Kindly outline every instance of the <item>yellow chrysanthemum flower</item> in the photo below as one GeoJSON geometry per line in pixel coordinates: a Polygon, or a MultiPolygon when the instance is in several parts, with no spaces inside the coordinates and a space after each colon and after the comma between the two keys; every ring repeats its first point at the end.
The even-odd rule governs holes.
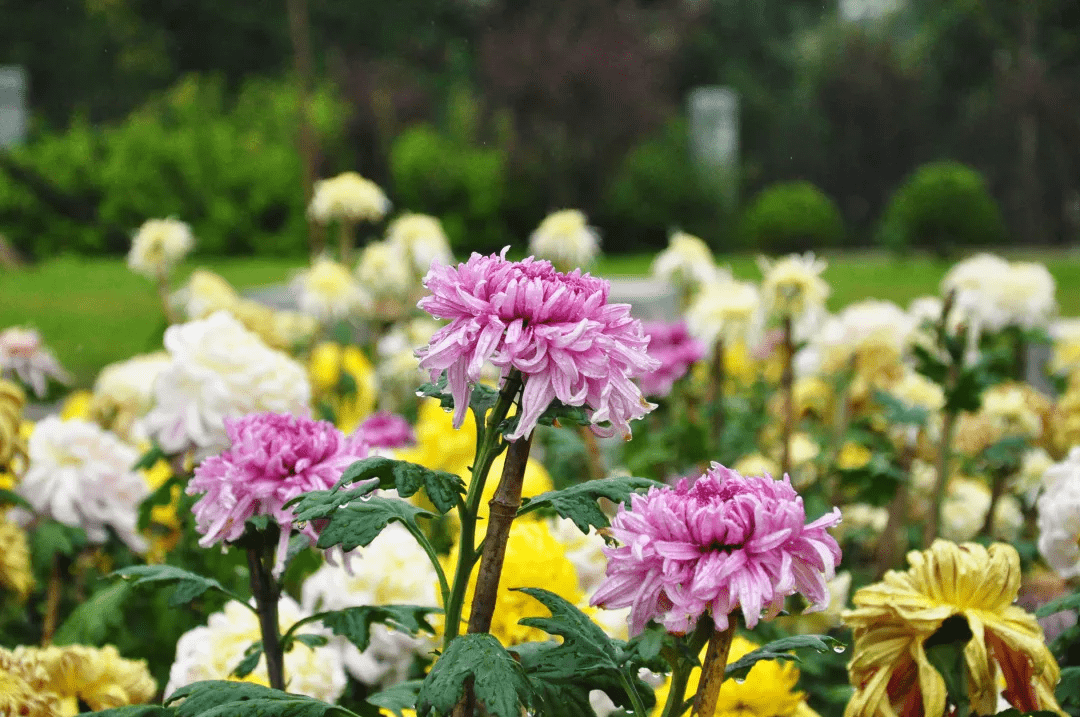
{"type": "MultiPolygon", "coordinates": [[[[169,503],[156,505],[151,508],[151,526],[147,535],[150,545],[146,558],[149,564],[163,563],[167,554],[176,546],[182,534],[182,525],[177,513],[182,490],[181,485],[174,485],[171,489],[169,503]]],[[[156,490],[174,475],[172,468],[166,460],[160,459],[149,469],[142,472],[150,491],[156,490]]]]}
{"type": "Polygon", "coordinates": [[[145,660],[130,660],[122,658],[115,647],[110,645],[101,648],[79,645],[70,645],[61,647],[53,646],[43,648],[17,647],[11,654],[11,660],[21,664],[23,669],[38,676],[39,691],[54,694],[59,703],[59,709],[53,713],[62,717],[72,717],[80,712],[80,701],[94,711],[149,702],[154,696],[158,687],[150,674],[145,660]]]}
{"type": "Polygon", "coordinates": [[[60,699],[56,694],[47,688],[49,677],[43,668],[35,663],[26,663],[21,659],[21,647],[14,652],[0,647],[0,715],[19,715],[23,717],[55,717],[61,712],[60,699]]]}
{"type": "Polygon", "coordinates": [[[346,433],[351,433],[361,421],[373,412],[378,394],[377,372],[373,364],[357,346],[324,342],[314,347],[309,358],[308,368],[316,403],[325,405],[334,415],[339,429],[346,433]],[[348,385],[347,390],[342,390],[343,378],[348,385]]]}
{"type": "Polygon", "coordinates": [[[997,712],[1000,678],[1004,678],[1004,698],[1021,712],[1048,710],[1064,715],[1053,696],[1060,674],[1059,667],[1045,644],[1042,630],[1034,617],[1013,604],[1020,588],[1021,570],[1018,552],[1010,545],[998,542],[987,548],[977,544],[936,540],[929,550],[908,553],[909,571],[889,571],[881,582],[860,589],[852,599],[856,609],[844,613],[844,622],[854,630],[855,648],[848,670],[855,692],[845,711],[845,717],[894,717],[897,713],[914,714],[902,705],[922,702],[918,714],[936,715],[945,713],[947,696],[944,681],[928,660],[922,643],[953,615],[964,615],[974,635],[963,651],[968,671],[969,698],[973,712],[986,715],[997,712]]]}
{"type": "Polygon", "coordinates": [[[415,447],[399,451],[397,455],[400,459],[420,464],[434,470],[443,470],[467,477],[475,454],[476,436],[475,420],[471,411],[466,412],[464,422],[460,429],[454,429],[452,413],[443,410],[438,399],[430,398],[420,401],[417,419],[414,429],[418,441],[415,447]]]}
{"type": "Polygon", "coordinates": [[[0,471],[7,467],[16,456],[25,454],[25,442],[21,436],[22,412],[25,401],[25,394],[19,386],[12,382],[0,378],[0,471]]]}
{"type": "Polygon", "coordinates": [[[63,420],[80,419],[85,420],[91,420],[90,415],[90,407],[93,396],[92,392],[85,390],[78,390],[70,393],[63,402],[60,412],[60,418],[63,420]]]}
{"type": "MultiPolygon", "coordinates": [[[[547,617],[550,613],[544,606],[530,596],[510,588],[531,587],[542,588],[553,592],[572,603],[580,604],[585,596],[580,586],[575,567],[567,555],[566,546],[552,535],[545,520],[522,519],[513,523],[507,546],[490,632],[506,647],[530,641],[542,641],[550,638],[541,630],[517,624],[523,617],[547,617]]],[[[470,614],[476,579],[475,574],[467,589],[463,613],[466,618],[470,614]]],[[[458,551],[455,546],[450,555],[448,565],[456,565],[458,551]]]]}
{"type": "Polygon", "coordinates": [[[760,257],[757,261],[763,276],[761,287],[762,300],[771,316],[781,316],[798,317],[809,311],[819,310],[823,307],[830,290],[828,285],[820,276],[827,266],[825,261],[815,258],[814,254],[809,252],[803,255],[793,254],[776,260],[760,257]]]}
{"type": "Polygon", "coordinates": [[[34,580],[31,566],[29,545],[25,531],[0,513],[0,586],[15,593],[21,601],[25,601],[33,588],[34,580]]]}
{"type": "Polygon", "coordinates": [[[863,467],[869,463],[872,457],[872,453],[870,449],[864,445],[851,441],[844,443],[836,459],[836,467],[841,470],[855,470],[863,467]]]}
{"type": "MultiPolygon", "coordinates": [[[[794,690],[801,674],[792,661],[763,660],[756,663],[742,683],[729,679],[722,682],[714,717],[817,717],[817,713],[806,704],[804,692],[794,690]]],[[[729,662],[734,662],[760,646],[736,634],[733,639],[729,654],[729,662]]],[[[670,677],[655,691],[657,703],[652,717],[660,717],[669,694],[670,677]]],[[[700,677],[700,669],[695,669],[690,676],[686,691],[688,697],[696,693],[700,677]]],[[[705,660],[704,648],[699,658],[705,660]]]]}

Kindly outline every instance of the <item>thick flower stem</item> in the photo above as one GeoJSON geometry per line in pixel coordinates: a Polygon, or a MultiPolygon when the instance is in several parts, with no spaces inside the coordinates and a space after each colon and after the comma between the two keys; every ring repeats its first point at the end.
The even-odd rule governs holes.
{"type": "Polygon", "coordinates": [[[793,365],[794,344],[792,334],[792,321],[789,314],[783,317],[782,328],[783,371],[781,378],[781,389],[783,394],[784,410],[782,429],[781,474],[788,474],[791,469],[791,457],[790,452],[794,421],[793,382],[794,384],[793,365]]]}
{"type": "Polygon", "coordinates": [[[512,523],[520,506],[523,480],[532,442],[531,434],[510,444],[505,461],[501,479],[490,502],[489,522],[483,545],[483,550],[468,627],[469,633],[485,633],[489,631],[493,614],[508,540],[512,523]]]}
{"type": "Polygon", "coordinates": [[[169,285],[168,276],[163,272],[158,275],[157,282],[157,291],[159,299],[161,303],[164,315],[169,325],[172,325],[181,322],[172,306],[169,299],[169,285]]]}
{"type": "Polygon", "coordinates": [[[728,655],[734,634],[735,626],[735,619],[729,616],[729,624],[727,629],[722,631],[714,631],[710,638],[706,657],[702,667],[702,674],[694,704],[693,716],[698,717],[714,717],[720,688],[725,678],[728,655]]]}
{"type": "Polygon", "coordinates": [[[718,339],[714,348],[714,354],[710,369],[710,381],[706,399],[712,419],[713,445],[715,449],[721,448],[725,421],[724,406],[723,407],[725,373],[724,340],[718,339]]]}
{"type": "Polygon", "coordinates": [[[43,622],[41,640],[42,646],[48,646],[51,642],[57,627],[61,592],[63,584],[62,577],[64,570],[61,562],[67,560],[58,553],[53,556],[50,576],[47,589],[45,611],[43,622]]]}
{"type": "Polygon", "coordinates": [[[285,690],[282,646],[278,621],[278,602],[280,595],[280,587],[272,576],[268,559],[272,559],[272,554],[263,548],[252,546],[247,548],[247,553],[251,587],[255,602],[261,630],[263,650],[266,660],[268,675],[271,688],[285,690]]]}
{"type": "Polygon", "coordinates": [[[459,515],[461,526],[459,541],[459,557],[455,572],[449,600],[444,606],[446,618],[445,623],[444,648],[459,634],[461,615],[466,590],[476,558],[475,549],[475,532],[477,515],[482,498],[484,485],[492,462],[499,452],[501,439],[499,428],[509,411],[522,385],[520,373],[515,370],[509,374],[500,393],[499,401],[489,413],[478,436],[472,471],[472,477],[465,501],[459,504],[459,515]]]}
{"type": "Polygon", "coordinates": [[[981,534],[987,536],[991,536],[994,523],[996,510],[1001,498],[1004,495],[1007,476],[1007,472],[999,468],[993,472],[992,478],[991,495],[991,501],[981,530],[981,534]]]}
{"type": "Polygon", "coordinates": [[[928,549],[938,535],[941,509],[947,490],[949,477],[948,473],[951,460],[951,446],[954,428],[957,417],[955,411],[946,411],[944,415],[938,459],[936,483],[930,513],[927,518],[923,536],[923,547],[928,549]]]}
{"type": "MultiPolygon", "coordinates": [[[[672,668],[671,680],[667,701],[664,706],[662,717],[682,717],[686,690],[690,674],[694,668],[694,664],[673,651],[666,650],[665,656],[672,668]]],[[[697,656],[711,635],[715,632],[712,617],[707,614],[700,619],[694,632],[687,638],[682,638],[685,642],[687,654],[697,656]]]]}
{"type": "Polygon", "coordinates": [[[342,264],[347,265],[351,261],[353,248],[355,226],[354,222],[343,218],[340,222],[339,249],[339,259],[342,264]]]}

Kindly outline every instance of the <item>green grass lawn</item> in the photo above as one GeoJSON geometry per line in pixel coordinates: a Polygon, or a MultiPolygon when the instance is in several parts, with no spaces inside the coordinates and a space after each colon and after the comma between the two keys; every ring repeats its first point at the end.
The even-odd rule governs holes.
{"type": "MultiPolygon", "coordinates": [[[[110,362],[159,348],[164,321],[152,283],[130,272],[121,259],[81,259],[64,257],[14,272],[0,270],[0,328],[20,323],[37,327],[65,366],[75,374],[78,386],[89,386],[99,369],[110,362]]],[[[875,253],[845,253],[826,257],[830,265],[824,274],[833,289],[828,305],[834,311],[853,301],[869,298],[888,299],[904,305],[917,296],[937,293],[939,283],[951,263],[920,256],[899,260],[875,253]]],[[[204,266],[221,274],[240,290],[284,281],[301,265],[297,259],[222,259],[194,262],[181,268],[178,279],[183,280],[197,266],[204,266]]],[[[1062,252],[1028,252],[1020,253],[1003,252],[1011,258],[1031,259],[1045,262],[1057,281],[1057,294],[1063,315],[1080,316],[1080,256],[1062,252]]],[[[602,276],[631,276],[648,274],[651,255],[604,257],[592,272],[602,276]]],[[[730,266],[737,278],[753,280],[761,278],[753,256],[719,257],[719,264],[730,266]]]]}

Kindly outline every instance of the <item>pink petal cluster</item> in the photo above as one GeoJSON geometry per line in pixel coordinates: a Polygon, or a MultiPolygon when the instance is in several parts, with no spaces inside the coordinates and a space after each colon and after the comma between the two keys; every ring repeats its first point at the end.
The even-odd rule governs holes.
{"type": "Polygon", "coordinates": [[[771,618],[782,608],[785,597],[799,591],[811,604],[810,612],[825,609],[830,601],[826,581],[833,578],[842,553],[826,529],[841,522],[838,508],[807,525],[803,502],[786,478],[780,482],[768,477],[745,477],[714,462],[711,468],[691,486],[685,479],[675,488],[653,488],[645,495],[633,495],[631,511],[621,505],[609,532],[623,545],[604,549],[608,559],[607,576],[590,603],[609,608],[631,607],[631,634],[639,633],[654,618],[674,634],[686,634],[709,609],[717,630],[727,629],[729,613],[741,606],[746,626],[753,629],[765,609],[771,618]]]}
{"type": "Polygon", "coordinates": [[[639,382],[643,393],[648,396],[663,397],[670,393],[675,382],[686,374],[692,364],[702,359],[706,352],[706,345],[689,335],[685,322],[648,322],[643,328],[649,339],[647,350],[648,355],[661,363],[659,368],[642,376],[639,382]]]}
{"type": "MultiPolygon", "coordinates": [[[[224,541],[236,541],[244,533],[246,519],[259,515],[271,515],[281,527],[274,571],[278,574],[284,567],[287,544],[293,527],[293,512],[283,504],[307,492],[332,488],[350,464],[367,456],[368,448],[362,441],[346,437],[329,422],[283,414],[255,413],[237,419],[225,418],[225,428],[232,446],[219,455],[208,458],[198,465],[186,489],[187,494],[204,494],[193,506],[197,529],[203,536],[198,543],[203,547],[224,541]]],[[[309,523],[299,531],[314,540],[318,537],[315,526],[309,523]]]]}
{"type": "Polygon", "coordinates": [[[373,414],[367,418],[358,426],[353,435],[355,439],[363,441],[372,449],[394,449],[414,445],[417,441],[414,431],[408,422],[403,416],[387,411],[381,411],[373,414]]]}
{"type": "Polygon", "coordinates": [[[528,435],[554,398],[570,406],[587,406],[593,424],[610,422],[610,430],[592,429],[600,435],[630,434],[629,421],[642,417],[655,406],[646,402],[632,379],[660,366],[644,352],[647,342],[640,322],[631,316],[628,304],[608,304],[609,283],[576,270],[568,275],[557,271],[549,262],[530,257],[518,263],[505,259],[506,249],[499,255],[484,256],[474,253],[468,261],[455,267],[434,264],[423,282],[431,294],[420,301],[419,306],[437,319],[450,319],[450,323],[434,334],[429,345],[419,350],[420,364],[436,380],[445,369],[455,403],[454,426],[461,427],[473,384],[479,381],[484,363],[489,361],[506,375],[515,368],[524,376],[520,421],[510,440],[528,435]]]}
{"type": "Polygon", "coordinates": [[[66,384],[72,382],[72,377],[61,365],[50,349],[45,346],[39,332],[33,329],[18,327],[10,327],[0,332],[0,377],[7,373],[17,376],[19,380],[33,388],[35,394],[39,399],[45,396],[50,378],[66,384]]]}

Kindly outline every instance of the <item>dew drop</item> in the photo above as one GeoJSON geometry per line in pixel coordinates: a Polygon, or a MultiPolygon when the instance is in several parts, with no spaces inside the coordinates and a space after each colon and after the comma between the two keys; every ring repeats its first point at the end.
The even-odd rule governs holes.
{"type": "Polygon", "coordinates": [[[734,680],[735,683],[740,685],[745,683],[746,679],[745,677],[735,677],[734,680]]]}
{"type": "Polygon", "coordinates": [[[841,644],[837,644],[832,648],[835,653],[840,654],[845,652],[845,646],[841,644]]]}

